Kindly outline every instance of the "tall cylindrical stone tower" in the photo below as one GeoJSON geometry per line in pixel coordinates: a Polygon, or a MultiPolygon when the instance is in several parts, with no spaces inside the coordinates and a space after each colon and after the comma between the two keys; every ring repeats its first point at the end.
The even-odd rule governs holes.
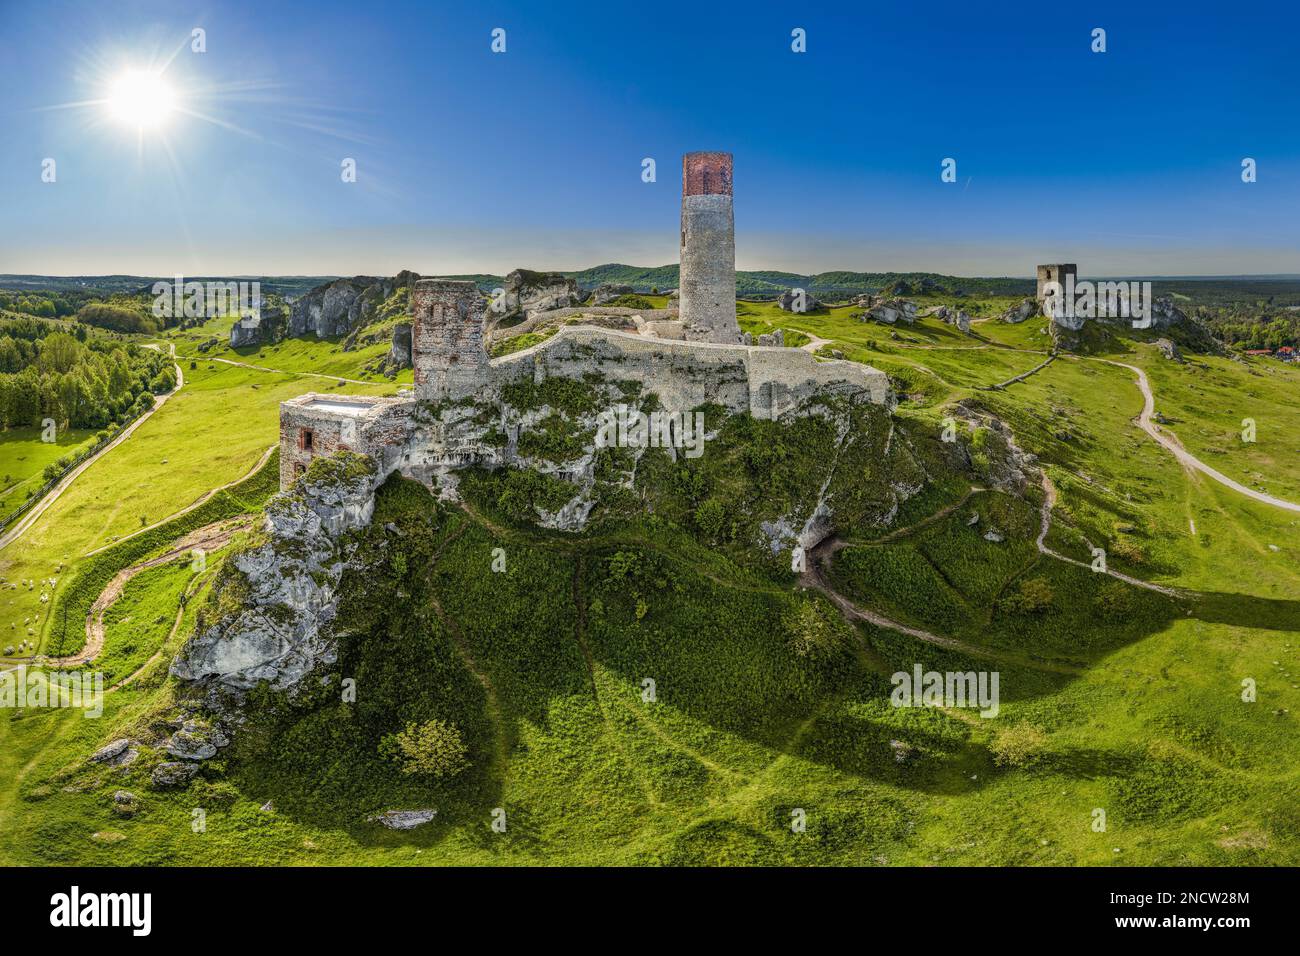
{"type": "Polygon", "coordinates": [[[454,400],[480,395],[490,380],[490,366],[484,343],[485,302],[474,282],[442,279],[420,279],[414,284],[411,302],[412,324],[412,356],[416,398],[422,401],[454,400]]]}
{"type": "Polygon", "coordinates": [[[679,296],[680,315],[687,340],[735,344],[741,340],[736,314],[732,155],[724,152],[692,152],[683,156],[679,296]]]}

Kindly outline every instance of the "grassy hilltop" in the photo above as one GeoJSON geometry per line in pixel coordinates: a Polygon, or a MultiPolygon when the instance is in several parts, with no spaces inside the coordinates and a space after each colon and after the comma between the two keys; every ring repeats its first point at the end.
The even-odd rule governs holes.
{"type": "MultiPolygon", "coordinates": [[[[795,317],[762,303],[742,303],[741,325],[757,333],[781,326],[890,373],[902,401],[893,417],[864,409],[843,444],[815,419],[779,425],[732,418],[699,459],[674,462],[650,450],[631,489],[608,488],[598,520],[580,536],[544,531],[528,520],[528,504],[548,492],[520,474],[465,476],[465,507],[436,502],[421,485],[390,479],[359,550],[368,560],[344,577],[340,661],[300,696],[255,691],[236,741],[182,790],[150,789],[151,754],[124,770],[85,763],[90,752],[115,737],[157,738],[180,690],[165,665],[204,610],[220,604],[222,557],[254,534],[247,520],[198,566],[167,561],[135,573],[105,616],[102,668],[128,684],[108,694],[102,720],[53,710],[0,713],[0,863],[128,864],[1123,864],[1295,865],[1300,859],[1297,752],[1300,516],[1249,500],[1181,465],[1133,424],[1143,400],[1123,362],[1147,370],[1158,409],[1186,448],[1236,481],[1300,501],[1300,441],[1290,420],[1300,371],[1276,362],[1192,356],[1185,365],[1164,360],[1146,335],[1105,338],[1089,356],[1063,356],[1007,390],[985,389],[1041,364],[1050,343],[1042,319],[1010,327],[992,318],[1020,298],[1016,291],[957,296],[950,289],[920,296],[923,305],[958,301],[976,318],[973,338],[930,319],[895,329],[856,321],[845,307],[795,317]],[[828,477],[845,503],[825,585],[893,628],[841,615],[829,598],[751,544],[758,519],[816,495],[828,477]],[[1045,546],[1086,564],[1094,546],[1106,549],[1111,570],[1178,591],[1156,592],[1039,552],[1042,490],[991,491],[989,435],[962,432],[959,457],[937,437],[957,404],[1004,421],[1024,449],[1038,455],[1058,493],[1045,546]],[[891,708],[889,675],[920,662],[929,670],[999,670],[1001,712],[891,708]],[[438,750],[445,774],[406,773],[394,753],[407,727],[452,726],[461,746],[438,750]],[[380,809],[436,807],[435,822],[404,834],[366,822],[380,809]],[[884,486],[916,480],[922,487],[892,515],[881,515],[884,486]],[[1240,442],[1241,418],[1257,421],[1257,443],[1240,442]],[[356,703],[340,701],[342,679],[356,680],[356,703]],[[1258,684],[1258,702],[1242,701],[1244,678],[1258,684]],[[138,796],[128,811],[112,799],[120,788],[138,796]],[[491,571],[495,548],[504,549],[506,571],[491,571]],[[207,812],[204,832],[191,827],[195,807],[207,812]],[[505,810],[505,833],[491,829],[495,809],[505,810]],[[1106,811],[1106,832],[1093,831],[1095,809],[1106,811]]],[[[254,469],[276,437],[278,400],[309,390],[389,394],[397,386],[364,373],[371,354],[298,339],[245,355],[196,349],[224,331],[214,322],[173,335],[187,384],[129,440],[91,467],[0,562],[5,581],[59,579],[52,588],[0,590],[0,630],[20,630],[26,617],[60,653],[76,652],[87,610],[109,578],[167,554],[195,530],[256,515],[274,488],[275,458],[254,469]],[[228,483],[194,512],[176,513],[228,483]]]]}

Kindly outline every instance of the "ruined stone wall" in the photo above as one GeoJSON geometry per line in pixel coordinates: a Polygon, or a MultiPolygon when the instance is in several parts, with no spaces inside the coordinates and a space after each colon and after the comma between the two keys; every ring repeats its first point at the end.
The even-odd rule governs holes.
{"type": "Polygon", "coordinates": [[[414,402],[405,399],[330,395],[310,393],[280,405],[280,488],[285,489],[308,468],[315,458],[346,450],[371,456],[385,474],[397,467],[409,439],[414,402]],[[366,408],[365,414],[347,415],[312,405],[319,400],[359,405],[366,408]],[[306,447],[305,434],[311,432],[311,447],[306,447]]]}
{"type": "Polygon", "coordinates": [[[343,421],[323,417],[308,410],[283,403],[280,409],[280,486],[283,490],[308,468],[315,457],[332,454],[342,448],[351,448],[356,436],[350,434],[351,442],[343,437],[343,421]],[[309,431],[312,436],[311,449],[304,446],[304,434],[309,431]]]}
{"type": "Polygon", "coordinates": [[[696,152],[683,156],[683,189],[681,219],[679,295],[681,317],[688,340],[721,343],[735,343],[740,340],[735,301],[735,261],[732,180],[733,161],[730,153],[696,152]]]}
{"type": "Polygon", "coordinates": [[[666,411],[686,411],[707,402],[762,418],[776,417],[816,394],[855,395],[874,403],[886,404],[892,401],[887,376],[878,370],[847,361],[820,361],[806,351],[790,348],[695,343],[647,338],[633,334],[586,326],[569,326],[539,345],[493,361],[493,375],[498,384],[528,376],[537,381],[554,376],[578,379],[593,373],[611,382],[634,381],[658,395],[666,411]]]}
{"type": "Polygon", "coordinates": [[[412,294],[412,343],[416,398],[429,401],[474,397],[488,377],[488,357],[484,343],[485,301],[473,282],[436,279],[421,279],[415,283],[412,294]]]}

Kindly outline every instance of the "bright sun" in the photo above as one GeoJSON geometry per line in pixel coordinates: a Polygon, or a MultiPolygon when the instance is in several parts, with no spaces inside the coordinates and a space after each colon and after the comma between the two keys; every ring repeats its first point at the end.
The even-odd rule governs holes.
{"type": "Polygon", "coordinates": [[[176,100],[172,90],[159,72],[133,70],[121,74],[112,84],[107,100],[108,109],[115,120],[139,129],[154,128],[160,125],[174,109],[176,100]]]}

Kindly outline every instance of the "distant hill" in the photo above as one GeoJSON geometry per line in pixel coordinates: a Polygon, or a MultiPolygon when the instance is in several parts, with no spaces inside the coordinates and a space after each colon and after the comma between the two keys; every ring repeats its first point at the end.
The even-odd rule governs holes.
{"type": "MultiPolygon", "coordinates": [[[[809,275],[775,270],[737,271],[737,294],[743,298],[770,299],[791,288],[802,288],[824,300],[841,299],[864,293],[888,292],[903,295],[933,292],[942,294],[1020,296],[1034,293],[1035,279],[1008,277],[958,277],[929,272],[872,272],[832,271],[809,275]]],[[[1271,275],[1267,276],[1141,277],[1154,279],[1163,293],[1180,292],[1201,303],[1254,297],[1292,303],[1300,290],[1300,277],[1271,275]]],[[[173,278],[123,275],[83,276],[0,275],[0,289],[20,292],[147,293],[154,282],[173,278]]],[[[590,289],[603,284],[629,285],[638,293],[675,289],[679,283],[678,264],[649,267],[612,263],[560,273],[575,279],[581,288],[590,289]]],[[[186,276],[186,281],[260,281],[263,292],[293,299],[338,276],[186,276]]],[[[484,292],[505,285],[504,276],[480,273],[446,276],[475,282],[484,292]]]]}
{"type": "MultiPolygon", "coordinates": [[[[838,271],[809,275],[774,270],[742,271],[736,272],[737,294],[743,298],[774,298],[790,288],[802,288],[822,298],[841,298],[864,293],[875,293],[888,289],[903,294],[931,291],[954,294],[1019,295],[1033,293],[1035,282],[1031,279],[1009,278],[972,278],[948,276],[932,273],[875,273],[838,271]]],[[[576,279],[581,288],[590,289],[602,284],[628,285],[640,293],[677,288],[679,281],[679,267],[675,264],[656,267],[645,267],[611,263],[576,271],[565,271],[560,274],[576,279]]],[[[449,277],[474,281],[487,291],[503,283],[504,277],[478,274],[449,277]]]]}
{"type": "MultiPolygon", "coordinates": [[[[36,291],[59,292],[81,291],[107,294],[120,293],[149,293],[153,284],[158,281],[173,281],[175,276],[161,276],[153,277],[125,275],[79,276],[62,277],[56,276],[0,274],[0,288],[15,291],[36,291]]],[[[335,276],[196,276],[185,275],[184,280],[202,282],[259,281],[263,293],[272,293],[287,297],[296,297],[322,284],[334,280],[335,276]]]]}
{"type": "MultiPolygon", "coordinates": [[[[774,298],[790,288],[802,288],[822,298],[842,297],[894,288],[901,293],[927,291],[970,294],[1015,295],[1032,293],[1035,280],[1015,278],[971,278],[948,276],[932,273],[876,273],[837,271],[806,275],[782,271],[737,271],[737,295],[749,298],[774,298]]],[[[662,290],[678,287],[679,273],[677,264],[648,268],[618,264],[607,264],[580,271],[564,273],[574,277],[584,289],[607,283],[630,285],[638,292],[647,292],[654,288],[662,290]]]]}

